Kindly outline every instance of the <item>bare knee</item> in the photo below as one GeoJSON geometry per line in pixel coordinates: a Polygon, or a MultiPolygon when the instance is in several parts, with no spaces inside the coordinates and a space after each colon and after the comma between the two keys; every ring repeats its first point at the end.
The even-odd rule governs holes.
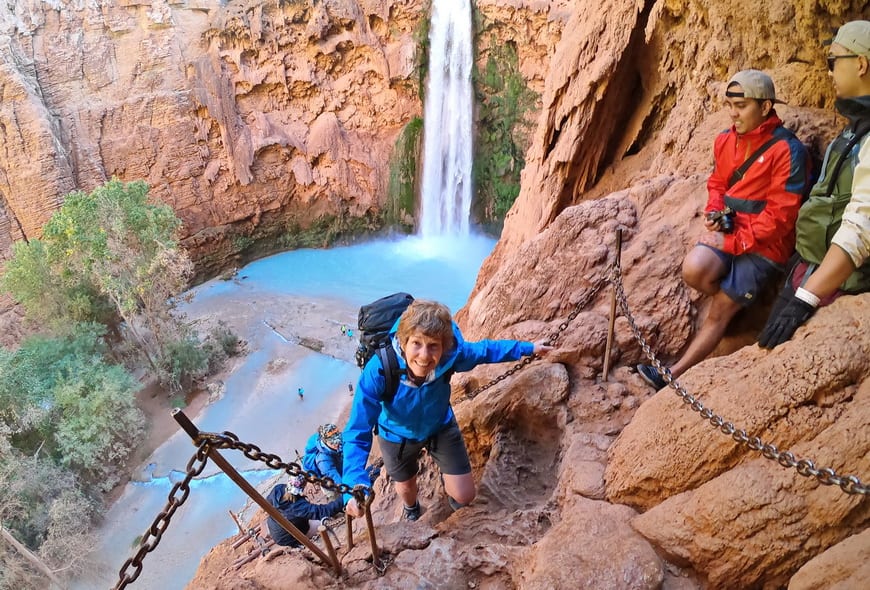
{"type": "Polygon", "coordinates": [[[454,500],[460,504],[469,504],[475,499],[476,495],[476,490],[473,486],[471,489],[455,495],[451,495],[454,499],[454,500]]]}
{"type": "Polygon", "coordinates": [[[719,292],[719,283],[724,273],[724,267],[719,257],[708,248],[697,246],[685,256],[682,266],[682,274],[684,282],[691,287],[707,295],[713,295],[719,292]]]}
{"type": "Polygon", "coordinates": [[[472,474],[464,475],[445,475],[444,480],[445,490],[447,494],[460,504],[468,504],[473,501],[476,496],[476,489],[472,474]]]}

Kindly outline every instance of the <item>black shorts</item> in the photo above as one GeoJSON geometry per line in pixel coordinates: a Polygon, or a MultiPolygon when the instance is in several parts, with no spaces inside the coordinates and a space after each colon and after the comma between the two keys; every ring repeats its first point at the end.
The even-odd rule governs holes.
{"type": "Polygon", "coordinates": [[[425,447],[436,463],[443,474],[450,475],[462,475],[471,473],[471,467],[467,451],[462,435],[455,418],[431,438],[422,442],[408,441],[397,443],[385,439],[379,434],[379,445],[388,475],[396,482],[405,482],[417,475],[419,469],[418,458],[421,450],[425,447]]]}

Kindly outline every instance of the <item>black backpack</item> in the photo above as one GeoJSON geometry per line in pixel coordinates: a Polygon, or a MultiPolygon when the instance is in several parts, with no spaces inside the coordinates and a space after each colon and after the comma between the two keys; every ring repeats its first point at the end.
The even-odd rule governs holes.
{"type": "Polygon", "coordinates": [[[414,299],[409,293],[398,292],[362,306],[359,311],[358,321],[359,344],[355,356],[358,367],[363,368],[372,356],[377,354],[381,362],[386,383],[382,400],[389,403],[395,394],[399,384],[400,374],[398,359],[395,351],[390,342],[389,331],[401,315],[414,299]]]}

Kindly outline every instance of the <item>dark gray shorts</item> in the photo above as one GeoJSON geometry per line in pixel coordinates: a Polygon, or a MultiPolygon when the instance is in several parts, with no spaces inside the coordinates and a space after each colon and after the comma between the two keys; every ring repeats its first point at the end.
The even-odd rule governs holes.
{"type": "Polygon", "coordinates": [[[728,297],[743,307],[747,307],[755,301],[763,289],[778,278],[783,269],[772,262],[760,256],[753,254],[731,255],[706,244],[698,243],[697,245],[705,247],[716,254],[725,266],[725,273],[720,282],[720,288],[728,297]]]}
{"type": "Polygon", "coordinates": [[[379,434],[379,445],[388,475],[396,482],[405,482],[417,475],[419,469],[418,458],[421,450],[425,447],[436,463],[443,474],[452,475],[462,475],[471,473],[471,467],[467,451],[461,431],[454,419],[431,438],[423,442],[406,441],[402,443],[396,443],[385,439],[379,434]]]}

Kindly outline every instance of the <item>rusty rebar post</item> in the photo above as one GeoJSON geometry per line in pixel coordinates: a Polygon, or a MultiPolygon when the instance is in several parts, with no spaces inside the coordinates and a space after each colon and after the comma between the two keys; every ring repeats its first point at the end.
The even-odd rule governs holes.
{"type": "MultiPolygon", "coordinates": [[[[337,560],[333,561],[304,534],[293,525],[274,507],[248,482],[238,472],[217,450],[209,447],[207,453],[209,459],[213,460],[218,467],[256,503],[284,529],[303,545],[309,549],[326,564],[332,566],[339,574],[341,567],[337,560]]],[[[192,439],[195,444],[199,444],[200,431],[180,409],[172,410],[172,415],[176,421],[192,439]]]]}
{"type": "Polygon", "coordinates": [[[337,575],[341,576],[341,565],[329,535],[329,530],[326,526],[321,524],[318,529],[318,531],[330,557],[335,565],[337,575]]]}
{"type": "Polygon", "coordinates": [[[379,551],[375,536],[375,532],[370,507],[375,495],[373,489],[369,494],[364,503],[366,520],[372,552],[372,563],[378,568],[379,556],[379,551]]]}
{"type": "MultiPolygon", "coordinates": [[[[617,292],[616,285],[613,285],[611,297],[611,301],[609,322],[604,359],[602,380],[607,382],[609,373],[615,326],[617,299],[617,292]]],[[[622,229],[618,228],[616,234],[616,256],[615,263],[618,267],[621,263],[622,233],[622,229]]]]}
{"type": "Polygon", "coordinates": [[[346,514],[347,539],[347,547],[348,553],[352,548],[353,550],[354,542],[352,524],[353,518],[350,514],[346,514]]]}

